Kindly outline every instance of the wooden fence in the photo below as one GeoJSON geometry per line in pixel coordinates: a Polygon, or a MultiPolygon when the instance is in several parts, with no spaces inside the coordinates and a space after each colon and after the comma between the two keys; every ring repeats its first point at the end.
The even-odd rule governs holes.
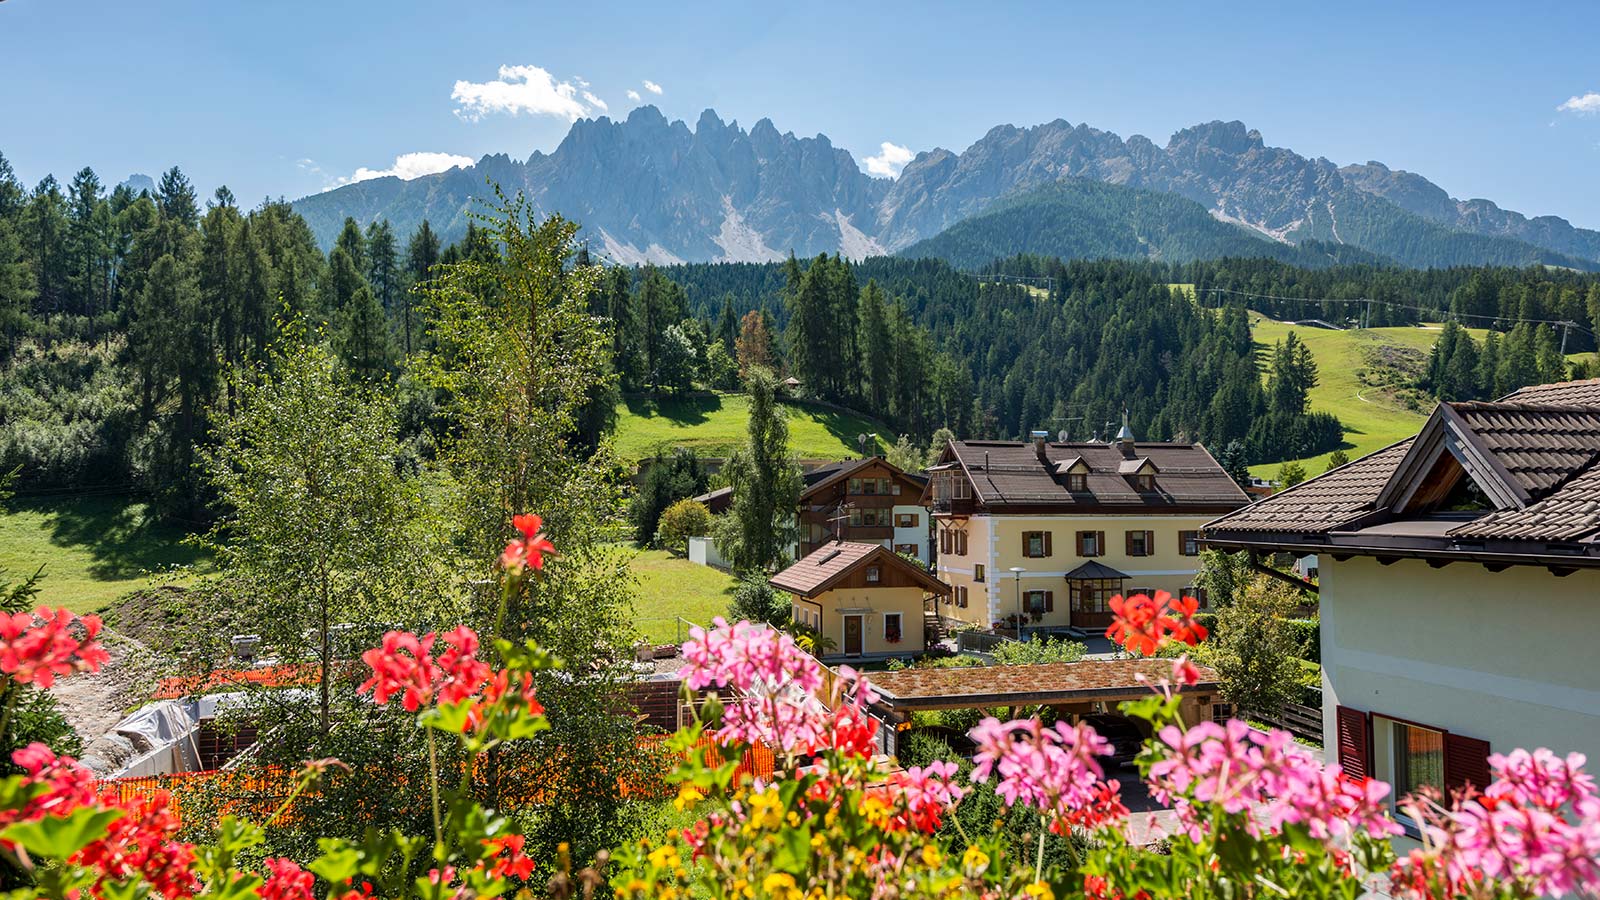
{"type": "MultiPolygon", "coordinates": [[[[278,768],[252,769],[222,769],[98,781],[97,792],[112,791],[125,802],[166,792],[171,798],[174,811],[181,820],[185,801],[210,808],[217,815],[236,815],[260,822],[272,815],[293,792],[296,772],[278,768]]],[[[534,806],[557,803],[569,786],[562,784],[559,760],[544,771],[517,771],[500,773],[500,801],[513,805],[534,806]]],[[[641,772],[631,772],[618,776],[617,789],[623,797],[649,801],[662,800],[672,796],[673,788],[662,776],[674,761],[666,747],[667,735],[650,735],[639,738],[640,748],[660,763],[641,772]]],[[[776,761],[772,750],[758,745],[746,751],[737,769],[739,775],[764,780],[772,780],[776,761]]],[[[703,753],[708,764],[717,748],[712,738],[704,737],[691,752],[703,753]]],[[[481,777],[487,777],[488,760],[480,758],[481,777]]],[[[293,820],[293,807],[283,815],[293,820]]]]}
{"type": "Polygon", "coordinates": [[[1286,704],[1281,712],[1275,715],[1256,711],[1239,711],[1230,703],[1215,703],[1213,707],[1213,719],[1219,723],[1235,717],[1248,719],[1289,732],[1297,737],[1319,744],[1323,743],[1324,734],[1321,708],[1298,704],[1286,704]]]}

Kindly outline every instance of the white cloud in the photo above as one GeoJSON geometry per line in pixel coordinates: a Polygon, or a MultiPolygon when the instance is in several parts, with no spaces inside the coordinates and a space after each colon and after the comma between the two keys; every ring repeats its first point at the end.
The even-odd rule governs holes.
{"type": "Polygon", "coordinates": [[[641,95],[635,90],[630,89],[626,91],[626,96],[630,101],[637,102],[641,101],[641,95]]]}
{"type": "Polygon", "coordinates": [[[580,92],[583,99],[592,106],[602,111],[608,111],[609,107],[604,101],[588,90],[583,90],[580,92]]]}
{"type": "Polygon", "coordinates": [[[1568,112],[1586,115],[1600,114],[1600,92],[1591,91],[1581,95],[1574,95],[1557,107],[1557,112],[1568,112]]]}
{"type": "Polygon", "coordinates": [[[885,141],[880,144],[880,154],[873,156],[866,156],[863,160],[867,174],[876,177],[894,178],[898,176],[903,168],[914,158],[915,154],[907,147],[898,145],[885,141]]]}
{"type": "Polygon", "coordinates": [[[552,116],[574,121],[591,113],[594,108],[604,109],[605,105],[585,89],[588,83],[576,78],[570,81],[558,81],[545,69],[531,65],[501,65],[497,80],[480,83],[460,80],[455,83],[450,97],[459,104],[455,114],[466,121],[477,121],[487,115],[500,114],[518,115],[523,114],[552,116]]]}
{"type": "Polygon", "coordinates": [[[644,79],[642,82],[644,88],[651,93],[657,95],[663,94],[663,88],[658,84],[648,79],[644,79]]]}
{"type": "Polygon", "coordinates": [[[358,168],[352,176],[338,179],[337,184],[348,184],[383,177],[394,176],[404,180],[409,180],[425,175],[443,172],[455,167],[470,167],[475,160],[467,156],[436,152],[412,152],[397,156],[389,169],[376,170],[365,167],[358,168]]]}

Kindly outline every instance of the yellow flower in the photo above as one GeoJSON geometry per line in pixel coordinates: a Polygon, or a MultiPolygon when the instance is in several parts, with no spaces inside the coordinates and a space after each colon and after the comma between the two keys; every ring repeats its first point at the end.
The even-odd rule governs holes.
{"type": "Polygon", "coordinates": [[[766,894],[778,900],[800,900],[801,894],[793,877],[786,873],[771,873],[763,881],[763,888],[766,894]]]}
{"type": "Polygon", "coordinates": [[[991,858],[976,846],[970,846],[963,855],[962,866],[967,873],[974,876],[981,874],[987,869],[991,858]]]}
{"type": "Polygon", "coordinates": [[[936,845],[930,843],[923,846],[921,853],[922,860],[924,865],[929,868],[938,868],[942,862],[942,855],[936,845]]]}
{"type": "Polygon", "coordinates": [[[682,811],[694,805],[706,796],[699,789],[689,784],[683,784],[680,788],[679,792],[672,805],[678,810],[682,811]]]}
{"type": "Polygon", "coordinates": [[[747,898],[754,898],[754,892],[749,881],[743,878],[737,878],[732,885],[732,891],[735,896],[743,896],[747,898]]]}
{"type": "Polygon", "coordinates": [[[668,844],[660,847],[650,853],[648,858],[652,866],[659,868],[675,868],[678,863],[678,853],[675,846],[668,844]]]}
{"type": "Polygon", "coordinates": [[[1035,898],[1035,900],[1054,900],[1053,892],[1049,885],[1042,881],[1036,881],[1026,886],[1024,892],[1028,897],[1035,898]]]}
{"type": "Polygon", "coordinates": [[[891,820],[892,809],[882,800],[874,795],[870,795],[861,802],[860,813],[872,825],[880,830],[887,829],[891,820]]]}

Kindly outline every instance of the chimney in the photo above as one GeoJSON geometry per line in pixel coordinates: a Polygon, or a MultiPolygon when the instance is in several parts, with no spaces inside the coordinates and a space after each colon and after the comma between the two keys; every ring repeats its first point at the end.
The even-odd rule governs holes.
{"type": "Polygon", "coordinates": [[[1125,406],[1123,413],[1122,426],[1116,437],[1116,441],[1120,446],[1123,457],[1132,458],[1134,454],[1135,437],[1129,423],[1128,411],[1125,406]]]}
{"type": "Polygon", "coordinates": [[[1042,463],[1048,463],[1046,451],[1046,444],[1049,436],[1047,431],[1041,430],[1032,430],[1030,434],[1037,456],[1042,463]]]}

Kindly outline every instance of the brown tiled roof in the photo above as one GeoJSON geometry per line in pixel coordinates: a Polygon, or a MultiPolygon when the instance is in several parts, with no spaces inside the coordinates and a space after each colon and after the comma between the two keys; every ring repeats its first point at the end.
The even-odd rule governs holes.
{"type": "Polygon", "coordinates": [[[1143,441],[1134,445],[1133,458],[1150,460],[1156,468],[1154,492],[1139,492],[1130,477],[1121,473],[1124,464],[1131,461],[1118,446],[1101,443],[1046,443],[1043,461],[1032,443],[988,441],[959,441],[950,443],[950,451],[970,475],[978,498],[988,506],[1023,505],[1162,507],[1216,507],[1241,506],[1248,502],[1248,497],[1202,445],[1143,441]],[[1087,493],[1068,492],[1064,463],[1077,459],[1089,467],[1086,477],[1087,493]]]}
{"type": "MultiPolygon", "coordinates": [[[[1146,692],[1150,688],[1134,676],[1142,674],[1152,683],[1164,678],[1171,679],[1173,661],[1165,659],[1120,659],[1009,666],[978,666],[963,668],[914,668],[868,675],[872,685],[890,705],[941,698],[993,698],[995,705],[1005,705],[1009,696],[1015,702],[1039,702],[1038,695],[1048,695],[1052,700],[1065,701],[1078,694],[1086,699],[1099,695],[1146,692]]],[[[1214,690],[1217,682],[1216,672],[1202,666],[1200,683],[1193,689],[1214,690]]]]}
{"type": "MultiPolygon", "coordinates": [[[[1500,401],[1445,404],[1437,415],[1457,422],[1465,437],[1498,471],[1483,474],[1514,486],[1515,505],[1437,530],[1440,551],[1471,553],[1481,551],[1460,546],[1463,539],[1504,542],[1593,542],[1600,533],[1600,378],[1525,388],[1500,401]]],[[[1206,525],[1208,537],[1241,532],[1288,534],[1349,534],[1359,518],[1378,512],[1366,534],[1378,534],[1383,513],[1375,507],[1383,490],[1413,445],[1409,439],[1206,525]]],[[[1404,532],[1419,539],[1424,532],[1414,528],[1404,532]]],[[[1548,555],[1548,548],[1538,547],[1535,552],[1548,555]]]]}
{"type": "Polygon", "coordinates": [[[774,587],[807,597],[812,597],[824,592],[833,584],[859,566],[872,562],[899,567],[911,574],[929,589],[937,593],[948,593],[949,588],[924,570],[909,563],[880,544],[844,541],[828,543],[771,577],[768,582],[774,587]]]}
{"type": "Polygon", "coordinates": [[[1600,453],[1600,399],[1595,406],[1577,406],[1552,403],[1502,402],[1462,402],[1449,405],[1501,464],[1513,481],[1533,498],[1540,497],[1589,466],[1600,453]]]}
{"type": "Polygon", "coordinates": [[[1230,531],[1282,532],[1294,531],[1313,532],[1328,530],[1372,510],[1375,501],[1394,470],[1411,446],[1411,439],[1407,439],[1273,495],[1266,499],[1207,524],[1204,530],[1222,529],[1230,531]]]}

